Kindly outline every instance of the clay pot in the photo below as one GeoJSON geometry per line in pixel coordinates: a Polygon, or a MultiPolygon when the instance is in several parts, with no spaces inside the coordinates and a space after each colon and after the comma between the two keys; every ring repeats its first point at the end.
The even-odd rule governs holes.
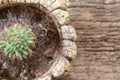
{"type": "Polygon", "coordinates": [[[68,11],[67,13],[67,8],[70,4],[71,3],[67,0],[0,0],[0,9],[1,9],[11,6],[18,5],[22,3],[32,5],[36,5],[36,8],[38,8],[45,13],[50,16],[52,20],[53,20],[57,30],[58,30],[60,38],[61,50],[61,54],[55,58],[56,59],[52,62],[52,66],[49,69],[49,70],[45,72],[42,76],[39,76],[35,79],[33,80],[52,80],[53,77],[58,78],[56,77],[60,77],[66,75],[69,71],[71,67],[70,63],[71,61],[71,60],[75,59],[75,58],[77,54],[77,47],[75,42],[76,42],[77,37],[75,29],[69,24],[70,18],[68,11]]]}

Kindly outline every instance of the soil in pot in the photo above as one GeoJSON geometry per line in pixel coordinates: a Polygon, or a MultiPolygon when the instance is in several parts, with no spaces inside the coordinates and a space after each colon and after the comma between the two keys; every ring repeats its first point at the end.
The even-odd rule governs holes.
{"type": "Polygon", "coordinates": [[[52,62],[58,54],[60,47],[60,40],[59,33],[54,22],[51,17],[44,12],[37,8],[33,6],[24,4],[19,4],[11,6],[10,6],[0,9],[0,31],[2,32],[5,28],[9,28],[12,26],[16,23],[18,23],[24,26],[27,25],[28,25],[31,30],[32,28],[32,31],[35,35],[36,36],[35,43],[35,48],[32,48],[32,52],[31,56],[26,56],[28,57],[22,60],[9,58],[8,56],[4,55],[4,52],[1,48],[0,51],[0,79],[17,80],[30,80],[42,75],[49,69],[52,64],[52,62]]]}

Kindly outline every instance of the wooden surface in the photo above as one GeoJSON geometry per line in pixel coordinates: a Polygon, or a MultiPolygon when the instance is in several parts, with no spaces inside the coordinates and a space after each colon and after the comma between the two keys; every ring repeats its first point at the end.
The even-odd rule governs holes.
{"type": "Polygon", "coordinates": [[[72,3],[68,10],[70,14],[71,18],[71,23],[75,28],[77,32],[78,37],[77,44],[78,48],[78,52],[77,59],[72,62],[73,67],[69,75],[65,78],[59,80],[120,80],[120,1],[118,0],[70,0],[72,3]]]}

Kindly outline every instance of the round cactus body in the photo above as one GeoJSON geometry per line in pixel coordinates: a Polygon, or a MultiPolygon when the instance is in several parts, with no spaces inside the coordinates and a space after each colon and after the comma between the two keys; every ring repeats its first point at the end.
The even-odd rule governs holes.
{"type": "Polygon", "coordinates": [[[34,43],[34,41],[35,37],[30,28],[26,26],[22,26],[21,24],[14,24],[13,26],[9,28],[5,28],[1,33],[1,37],[2,37],[0,41],[0,48],[3,49],[5,54],[9,56],[7,57],[15,58],[19,58],[21,60],[30,53],[31,53],[31,49],[30,49],[34,43]]]}

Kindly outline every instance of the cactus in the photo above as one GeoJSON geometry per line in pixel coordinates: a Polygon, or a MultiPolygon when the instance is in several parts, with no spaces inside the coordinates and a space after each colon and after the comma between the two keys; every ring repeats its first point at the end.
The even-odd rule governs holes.
{"type": "Polygon", "coordinates": [[[21,24],[16,24],[18,23],[15,24],[11,27],[10,28],[6,28],[1,32],[1,36],[2,38],[0,40],[0,49],[4,50],[4,54],[11,58],[17,58],[21,60],[27,56],[27,55],[31,53],[32,49],[31,51],[31,47],[32,47],[34,43],[35,37],[33,33],[30,28],[26,26],[22,26],[21,24]]]}

